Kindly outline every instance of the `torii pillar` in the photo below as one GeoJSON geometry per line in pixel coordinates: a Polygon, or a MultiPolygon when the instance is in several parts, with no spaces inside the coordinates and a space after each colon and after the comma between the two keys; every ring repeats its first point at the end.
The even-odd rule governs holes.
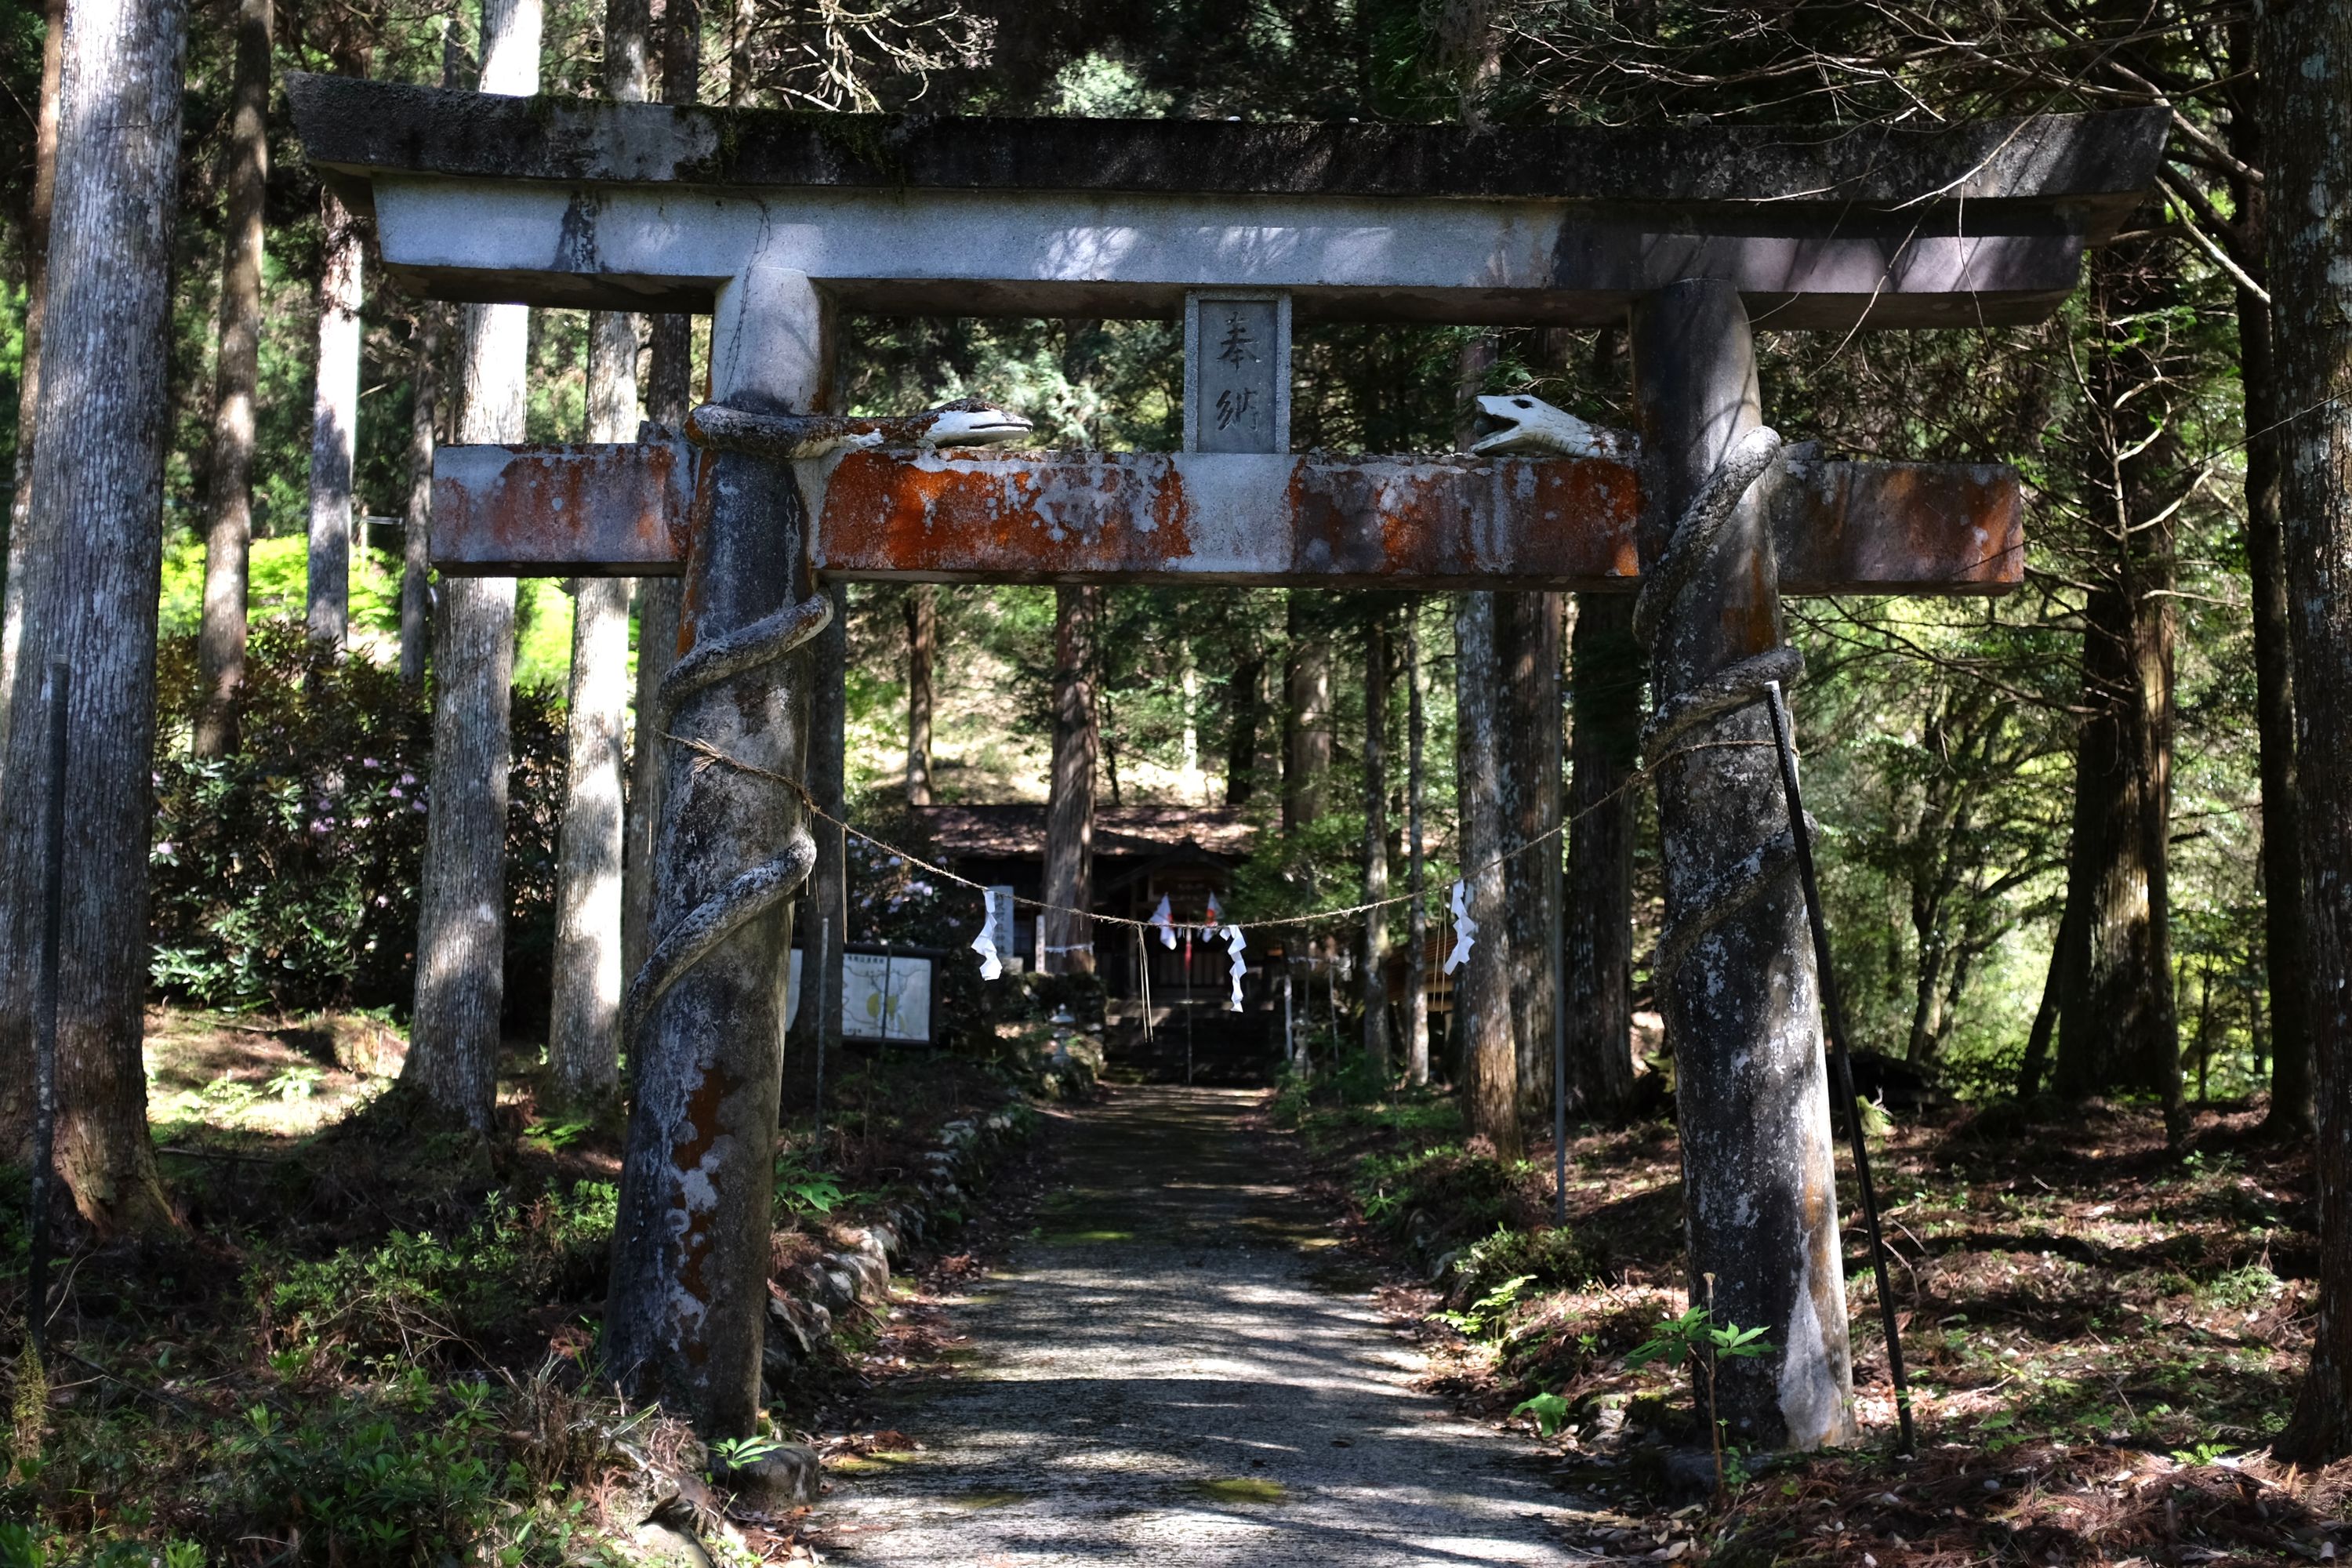
{"type": "MultiPolygon", "coordinates": [[[[1789,826],[1769,716],[1754,700],[1685,731],[1654,761],[1666,903],[1656,988],[1674,1059],[1693,1303],[1712,1302],[1717,1323],[1767,1327],[1769,1354],[1720,1363],[1715,1373],[1717,1404],[1731,1443],[1811,1448],[1844,1442],[1854,1433],[1832,1127],[1814,964],[1802,899],[1787,848],[1789,826]]],[[[1645,479],[1641,542],[1644,568],[1654,570],[1680,519],[1718,468],[1761,423],[1750,323],[1737,289],[1727,282],[1692,279],[1657,291],[1635,307],[1630,341],[1645,479]]],[[[1673,604],[1662,606],[1650,650],[1654,710],[1669,715],[1736,666],[1771,656],[1784,645],[1779,569],[1761,492],[1770,478],[1749,489],[1673,604]]]]}
{"type": "MultiPolygon", "coordinates": [[[[810,686],[803,647],[827,624],[832,602],[811,583],[807,511],[792,467],[722,451],[702,465],[700,514],[687,548],[678,662],[660,688],[666,783],[656,839],[651,955],[627,998],[633,1094],[605,1324],[606,1366],[625,1386],[661,1391],[709,1434],[740,1436],[759,1431],[773,1184],[793,894],[816,858],[797,782],[804,770],[810,686]]],[[[717,404],[763,415],[822,413],[832,378],[832,311],[803,273],[756,266],[724,288],[713,316],[712,388],[717,404]]]]}

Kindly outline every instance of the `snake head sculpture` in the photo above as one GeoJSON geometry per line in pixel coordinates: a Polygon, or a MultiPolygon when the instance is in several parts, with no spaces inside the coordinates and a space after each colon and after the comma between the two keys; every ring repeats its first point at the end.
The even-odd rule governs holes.
{"type": "Polygon", "coordinates": [[[921,448],[993,446],[1015,442],[1034,433],[1034,426],[1029,419],[978,398],[965,398],[949,402],[907,421],[910,425],[929,420],[928,427],[916,437],[913,444],[921,448]]]}
{"type": "Polygon", "coordinates": [[[715,404],[693,409],[687,423],[688,439],[705,449],[732,451],[772,460],[787,461],[820,458],[838,451],[877,447],[912,447],[923,450],[996,445],[1017,440],[1034,430],[1031,420],[980,399],[966,397],[912,416],[871,417],[823,415],[779,415],[758,413],[715,404]]]}
{"type": "Polygon", "coordinates": [[[1631,460],[1635,454],[1635,443],[1632,436],[1593,426],[1538,399],[1525,395],[1481,395],[1477,400],[1482,416],[1498,426],[1475,442],[1470,450],[1475,455],[1521,457],[1595,457],[1631,460]]]}

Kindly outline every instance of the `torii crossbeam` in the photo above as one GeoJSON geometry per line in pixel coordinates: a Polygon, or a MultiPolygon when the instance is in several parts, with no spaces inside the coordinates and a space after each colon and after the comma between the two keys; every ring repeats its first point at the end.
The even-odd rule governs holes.
{"type": "Polygon", "coordinates": [[[1278,416],[1251,447],[1168,455],[858,450],[789,463],[723,438],[697,452],[666,431],[635,447],[445,449],[436,462],[434,556],[444,572],[686,575],[680,665],[663,689],[668,781],[656,867],[655,953],[633,991],[635,1095],[606,1338],[617,1373],[683,1405],[714,1437],[746,1434],[757,1421],[788,895],[810,863],[800,800],[759,773],[801,776],[805,705],[784,656],[824,620],[816,578],[1639,590],[1636,626],[1650,639],[1667,911],[1658,984],[1676,1055],[1692,1276],[1712,1275],[1717,1311],[1769,1331],[1773,1355],[1725,1365],[1717,1396],[1738,1440],[1760,1447],[1835,1444],[1854,1431],[1830,1127],[1813,970],[1760,687],[1799,664],[1781,642],[1781,593],[1990,593],[2021,580],[2018,479],[2006,468],[1822,462],[1760,428],[1751,328],[1838,330],[1993,325],[2041,320],[2075,286],[2084,248],[2113,235],[2152,183],[2167,126],[2162,109],[1917,129],[1422,127],[1163,121],[931,121],[511,99],[302,76],[289,89],[311,165],[376,221],[388,277],[428,297],[546,306],[713,311],[711,404],[742,416],[826,413],[835,312],[1170,318],[1231,298],[1280,340],[1298,317],[1510,325],[1629,324],[1639,425],[1634,449],[1546,460],[1292,456],[1278,416]]]}

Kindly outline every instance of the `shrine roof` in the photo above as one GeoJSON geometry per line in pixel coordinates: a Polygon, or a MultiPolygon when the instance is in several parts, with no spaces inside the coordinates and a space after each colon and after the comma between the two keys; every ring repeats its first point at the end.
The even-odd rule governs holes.
{"type": "Polygon", "coordinates": [[[761,188],[815,187],[1559,200],[1646,204],[1905,205],[1930,202],[2064,204],[2095,216],[2091,228],[2111,232],[2152,181],[2168,121],[2162,108],[1914,126],[1517,124],[1476,130],[1444,124],[1154,120],[926,118],[625,103],[544,96],[524,99],[297,72],[287,82],[295,118],[313,167],[356,176],[387,172],[521,180],[761,188]]]}
{"type": "MultiPolygon", "coordinates": [[[[1092,847],[1097,858],[1160,855],[1188,844],[1212,856],[1235,860],[1248,854],[1255,830],[1240,811],[1172,804],[1144,804],[1097,808],[1092,847]]],[[[939,805],[911,809],[943,854],[957,858],[1035,859],[1044,854],[1046,810],[1044,805],[1013,803],[992,805],[939,805]]]]}

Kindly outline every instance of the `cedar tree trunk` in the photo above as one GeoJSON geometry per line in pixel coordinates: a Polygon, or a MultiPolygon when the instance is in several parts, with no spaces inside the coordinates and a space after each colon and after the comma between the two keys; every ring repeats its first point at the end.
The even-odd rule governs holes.
{"type": "Polygon", "coordinates": [[[1508,626],[1502,647],[1507,669],[1505,738],[1506,795],[1509,847],[1534,845],[1505,865],[1513,946],[1512,1005],[1523,1108],[1533,1110],[1550,1107],[1553,1073],[1556,968],[1549,956],[1554,934],[1559,845],[1553,839],[1538,840],[1559,829],[1561,811],[1559,668],[1564,595],[1539,593],[1508,595],[1497,601],[1497,627],[1508,626]]]}
{"type": "Polygon", "coordinates": [[[2290,437],[2281,443],[2281,510],[2293,634],[2313,1011],[2310,1021],[2317,1128],[2314,1144],[2318,1193],[2318,1312],[2309,1373],[2275,1454],[2310,1467],[2352,1454],[2352,9],[2306,1],[2268,6],[2258,27],[2265,123],[2273,141],[2268,282],[2273,294],[2277,407],[2296,412],[2290,437]]]}
{"type": "Polygon", "coordinates": [[[1083,915],[1066,912],[1090,909],[1096,773],[1098,741],[1094,671],[1101,592],[1097,587],[1057,587],[1056,665],[1053,684],[1055,721],[1044,868],[1044,901],[1051,907],[1040,912],[1042,970],[1047,973],[1092,973],[1096,966],[1090,923],[1083,915]]]}
{"type": "Polygon", "coordinates": [[[9,719],[22,624],[20,559],[30,536],[25,526],[31,490],[30,473],[38,414],[39,372],[46,300],[45,274],[54,192],[60,72],[66,0],[46,0],[42,78],[33,153],[34,173],[25,242],[27,254],[25,316],[23,324],[18,419],[4,567],[0,567],[0,776],[5,776],[9,719]]]}
{"type": "Polygon", "coordinates": [[[1632,1047],[1633,893],[1638,804],[1627,785],[1635,763],[1642,713],[1643,657],[1633,629],[1633,597],[1625,595],[1580,595],[1570,651],[1573,709],[1570,810],[1563,917],[1566,931],[1565,1001],[1572,1101],[1587,1115],[1604,1119],[1621,1114],[1631,1104],[1634,1078],[1632,1047]]]}
{"type": "MultiPolygon", "coordinates": [[[[2151,384],[2159,374],[2134,328],[2120,328],[2089,357],[2088,382],[2094,430],[2093,522],[2107,563],[2084,609],[2083,704],[2088,714],[2079,731],[2067,900],[2082,908],[2061,992],[2054,1088],[2072,1100],[2122,1087],[2158,1092],[2177,1137],[2181,1107],[2176,1009],[2168,929],[2168,849],[2171,769],[2175,560],[2170,525],[2148,521],[2170,498],[2161,487],[2180,457],[2151,384]]],[[[2094,256],[2089,277],[2096,321],[2137,321],[2170,292],[2143,247],[2113,247],[2094,256]]]]}
{"type": "Polygon", "coordinates": [[[360,385],[363,238],[359,223],[331,188],[320,187],[323,241],[310,460],[307,619],[312,639],[339,648],[347,641],[353,512],[353,472],[360,385]]]}
{"type": "MultiPolygon", "coordinates": [[[[400,1080],[435,1119],[487,1135],[492,1121],[504,987],[505,848],[510,760],[509,710],[514,639],[515,582],[511,577],[444,577],[436,604],[433,786],[421,879],[416,984],[410,1050],[400,1080]]],[[[525,437],[529,309],[508,304],[466,306],[454,437],[459,443],[515,443],[525,437]]],[[[537,91],[541,20],[538,0],[484,0],[480,90],[519,97],[537,91]]]]}
{"type": "Polygon", "coordinates": [[[909,584],[903,605],[908,638],[908,731],[905,778],[906,800],[911,807],[933,804],[930,775],[934,663],[936,645],[936,585],[929,584],[909,584]]]}
{"type": "Polygon", "coordinates": [[[1472,593],[1460,595],[1456,614],[1456,688],[1459,849],[1471,917],[1479,926],[1468,961],[1455,973],[1454,1003],[1459,1021],[1468,1126],[1506,1163],[1520,1158],[1523,1149],[1518,1119],[1517,1064],[1512,1035],[1511,977],[1515,964],[1504,867],[1495,859],[1505,845],[1506,823],[1501,778],[1501,662],[1496,643],[1496,594],[1472,593]]]}
{"type": "Polygon", "coordinates": [[[1422,604],[1417,596],[1409,603],[1406,613],[1404,660],[1408,700],[1408,931],[1409,959],[1403,1012],[1407,1078],[1413,1086],[1429,1082],[1429,1014],[1427,992],[1428,926],[1425,890],[1425,721],[1420,635],[1422,604]]]}
{"type": "Polygon", "coordinates": [[[236,745],[236,705],[244,679],[247,633],[247,598],[264,240],[263,212],[268,162],[267,113],[270,88],[273,0],[241,0],[237,10],[228,137],[224,157],[226,191],[205,572],[198,652],[205,700],[195,727],[193,750],[199,757],[222,756],[236,745]]]}
{"type": "MultiPolygon", "coordinates": [[[[1389,897],[1389,854],[1386,810],[1388,785],[1386,738],[1390,665],[1387,616],[1383,609],[1366,626],[1363,764],[1365,812],[1362,901],[1379,904],[1389,897]]],[[[1389,910],[1373,908],[1366,913],[1360,963],[1364,1053],[1385,1083],[1392,1057],[1387,996],[1389,910]]]]}
{"type": "Polygon", "coordinates": [[[32,1126],[32,984],[44,925],[41,866],[48,792],[41,691],[50,660],[73,668],[68,731],[73,773],[63,795],[69,874],[63,890],[55,1167],[82,1216],[100,1230],[170,1226],[147,1127],[142,1006],[147,981],[148,849],[152,825],[156,643],[168,407],[172,258],[177,206],[184,13],[175,0],[69,0],[62,44],[53,234],[47,259],[46,342],[29,497],[16,573],[22,620],[0,819],[0,1133],[21,1162],[32,1126]]]}
{"type": "Polygon", "coordinates": [[[1305,590],[1292,589],[1287,593],[1287,651],[1284,674],[1285,687],[1282,826],[1286,835],[1313,823],[1322,813],[1332,749],[1331,706],[1331,648],[1328,632],[1318,625],[1318,608],[1305,590]]]}
{"type": "Polygon", "coordinates": [[[440,397],[440,352],[446,313],[439,303],[426,303],[418,308],[411,356],[412,411],[408,461],[409,489],[404,510],[403,564],[399,603],[400,678],[412,689],[423,687],[427,665],[432,589],[430,558],[432,476],[440,397]]]}

